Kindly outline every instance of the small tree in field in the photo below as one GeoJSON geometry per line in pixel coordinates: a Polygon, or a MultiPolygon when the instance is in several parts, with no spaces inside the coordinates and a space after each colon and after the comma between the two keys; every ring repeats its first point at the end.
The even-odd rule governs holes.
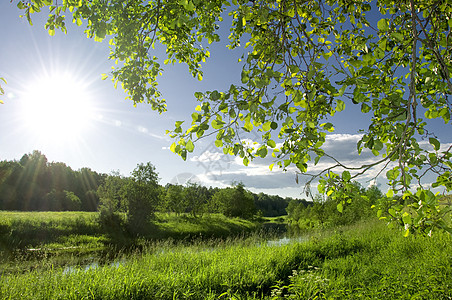
{"type": "Polygon", "coordinates": [[[132,233],[137,234],[143,233],[147,231],[150,221],[154,216],[155,211],[160,199],[160,192],[158,182],[158,175],[153,165],[149,162],[145,164],[140,164],[133,170],[132,175],[127,184],[126,191],[126,197],[128,205],[128,211],[127,216],[129,228],[132,233]]]}
{"type": "Polygon", "coordinates": [[[122,230],[124,220],[121,216],[121,213],[125,213],[127,210],[127,205],[125,197],[127,178],[122,177],[118,172],[111,172],[113,173],[107,176],[102,184],[97,188],[97,196],[99,197],[100,201],[98,209],[99,213],[99,222],[106,230],[115,232],[122,230]]]}

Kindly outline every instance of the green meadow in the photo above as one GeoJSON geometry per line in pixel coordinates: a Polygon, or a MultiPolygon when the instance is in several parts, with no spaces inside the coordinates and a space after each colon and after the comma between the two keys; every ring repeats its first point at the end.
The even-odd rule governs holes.
{"type": "Polygon", "coordinates": [[[308,231],[304,235],[281,240],[258,229],[258,222],[245,221],[237,218],[230,219],[219,215],[208,215],[195,219],[186,216],[158,215],[155,225],[155,238],[141,238],[129,243],[129,247],[115,248],[113,253],[105,250],[111,249],[111,238],[96,226],[96,213],[23,213],[1,212],[2,263],[0,282],[0,299],[7,299],[450,299],[452,295],[452,240],[449,234],[437,231],[430,237],[413,235],[406,237],[398,230],[389,228],[381,221],[371,220],[340,228],[308,231]],[[23,248],[12,249],[4,246],[5,241],[26,238],[31,240],[15,242],[23,248]],[[30,234],[33,230],[48,239],[40,243],[30,234]]]}

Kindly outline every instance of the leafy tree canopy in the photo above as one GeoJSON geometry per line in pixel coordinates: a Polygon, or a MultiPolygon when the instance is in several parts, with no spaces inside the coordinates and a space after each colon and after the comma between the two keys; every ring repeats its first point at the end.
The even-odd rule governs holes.
{"type": "Polygon", "coordinates": [[[377,166],[387,177],[391,186],[388,196],[401,195],[412,208],[409,219],[401,209],[393,215],[408,227],[429,220],[433,220],[425,230],[446,225],[438,217],[444,214],[428,191],[422,188],[422,178],[428,173],[437,174],[434,186],[451,190],[451,146],[444,145],[428,127],[428,119],[442,119],[446,125],[450,124],[452,84],[451,80],[452,64],[452,4],[446,0],[357,1],[343,0],[291,0],[213,0],[209,1],[193,0],[90,0],[24,0],[17,3],[31,23],[31,14],[49,6],[50,14],[46,27],[52,36],[57,28],[66,32],[64,13],[71,13],[72,21],[80,26],[87,19],[86,35],[99,41],[109,36],[111,47],[110,58],[118,63],[111,74],[115,86],[119,81],[134,103],[147,102],[156,110],[164,112],[165,102],[157,88],[157,77],[163,71],[152,50],[157,42],[166,47],[165,63],[184,62],[193,76],[202,81],[201,65],[210,55],[206,45],[220,40],[219,26],[229,26],[229,49],[245,46],[248,52],[242,58],[241,84],[232,84],[228,90],[194,93],[199,102],[192,115],[192,123],[185,129],[179,121],[170,133],[175,140],[171,150],[185,158],[194,148],[194,142],[208,135],[216,135],[216,144],[226,154],[240,156],[246,166],[255,157],[274,156],[275,164],[282,168],[295,165],[303,175],[308,171],[308,162],[329,158],[335,164],[312,176],[320,179],[319,191],[345,201],[353,189],[352,180],[377,166]],[[375,162],[358,167],[345,165],[321,149],[327,136],[335,130],[331,117],[355,105],[369,117],[369,123],[357,145],[358,152],[368,149],[378,158],[375,162]],[[258,146],[243,142],[244,132],[259,132],[258,146]],[[233,20],[226,25],[223,17],[227,13],[233,20]],[[411,192],[411,185],[421,186],[417,192],[411,192]]]}

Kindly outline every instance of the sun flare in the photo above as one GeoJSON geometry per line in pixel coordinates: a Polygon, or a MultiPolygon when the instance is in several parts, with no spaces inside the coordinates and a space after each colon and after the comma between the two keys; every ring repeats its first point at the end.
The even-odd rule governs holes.
{"type": "Polygon", "coordinates": [[[87,84],[71,75],[66,73],[59,73],[57,74],[47,75],[32,81],[26,89],[24,111],[24,124],[32,135],[36,138],[47,143],[51,143],[64,142],[78,139],[83,135],[89,124],[92,113],[89,96],[87,89],[87,84]]]}

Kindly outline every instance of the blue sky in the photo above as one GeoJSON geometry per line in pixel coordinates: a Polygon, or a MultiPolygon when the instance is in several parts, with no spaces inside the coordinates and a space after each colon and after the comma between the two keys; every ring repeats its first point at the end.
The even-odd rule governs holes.
{"type": "MultiPolygon", "coordinates": [[[[109,72],[113,63],[107,59],[109,51],[108,41],[98,43],[86,38],[82,28],[68,22],[68,35],[58,32],[51,38],[44,28],[46,12],[33,16],[34,25],[30,26],[25,19],[19,18],[20,12],[10,1],[1,1],[0,6],[0,76],[7,78],[5,104],[0,107],[0,121],[2,132],[0,136],[0,160],[18,159],[24,154],[38,149],[51,161],[61,161],[75,169],[89,167],[98,172],[107,173],[117,169],[124,175],[129,175],[138,163],[150,162],[155,165],[161,179],[160,183],[183,181],[194,174],[206,186],[227,186],[233,181],[242,181],[246,187],[254,192],[262,192],[302,198],[303,180],[298,185],[295,180],[295,169],[290,169],[285,173],[275,169],[272,173],[268,168],[272,158],[257,160],[245,168],[239,160],[231,156],[224,156],[220,150],[214,148],[212,140],[205,139],[196,144],[196,150],[184,161],[168,149],[172,142],[164,131],[173,127],[176,120],[191,120],[190,116],[197,104],[193,95],[195,91],[220,90],[228,88],[230,84],[239,81],[241,68],[237,61],[243,48],[232,52],[226,49],[226,40],[211,46],[210,50],[212,58],[203,66],[204,80],[200,82],[191,77],[185,65],[164,66],[165,72],[159,79],[159,88],[167,102],[168,111],[160,116],[144,103],[134,108],[131,101],[127,101],[122,90],[114,88],[110,80],[101,81],[101,74],[109,72]],[[60,93],[56,97],[83,99],[85,107],[79,118],[72,120],[71,113],[77,108],[69,108],[62,118],[55,121],[40,100],[36,98],[39,93],[48,94],[52,92],[36,90],[48,84],[52,91],[60,93]],[[72,81],[79,82],[77,87],[64,87],[64,83],[59,80],[67,75],[72,81]],[[34,118],[39,113],[45,118],[34,118]],[[40,123],[46,123],[48,127],[42,127],[40,123]]],[[[365,152],[358,158],[355,145],[359,138],[358,130],[364,127],[368,117],[352,109],[334,119],[336,132],[328,138],[325,148],[330,153],[341,157],[344,162],[355,165],[374,160],[372,155],[365,152]]],[[[442,141],[448,138],[448,133],[442,133],[442,141]]],[[[165,56],[157,51],[156,55],[163,60],[165,56]]],[[[317,168],[326,167],[322,163],[317,168]]]]}

